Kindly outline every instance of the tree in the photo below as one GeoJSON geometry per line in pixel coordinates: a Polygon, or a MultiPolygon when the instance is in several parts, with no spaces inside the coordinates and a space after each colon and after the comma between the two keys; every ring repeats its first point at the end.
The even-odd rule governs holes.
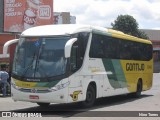
{"type": "Polygon", "coordinates": [[[111,23],[112,28],[113,27],[112,29],[121,31],[127,34],[132,35],[136,37],[142,38],[144,39],[148,39],[148,36],[143,32],[138,29],[139,27],[138,28],[138,24],[136,20],[136,19],[133,18],[133,16],[127,15],[119,15],[115,21],[113,22],[115,23],[111,23]]]}

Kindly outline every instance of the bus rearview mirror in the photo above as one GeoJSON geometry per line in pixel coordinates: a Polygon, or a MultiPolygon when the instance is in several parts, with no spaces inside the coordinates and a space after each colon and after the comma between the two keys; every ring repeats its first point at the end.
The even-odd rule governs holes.
{"type": "Polygon", "coordinates": [[[71,50],[72,46],[77,40],[77,38],[73,38],[69,40],[68,40],[65,46],[65,52],[64,50],[65,56],[65,58],[69,58],[71,54],[71,50]]]}

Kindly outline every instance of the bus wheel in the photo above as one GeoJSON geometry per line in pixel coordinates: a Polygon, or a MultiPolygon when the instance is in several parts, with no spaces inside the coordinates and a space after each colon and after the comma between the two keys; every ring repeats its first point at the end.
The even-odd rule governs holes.
{"type": "Polygon", "coordinates": [[[50,103],[36,103],[41,107],[48,107],[50,103]]]}
{"type": "Polygon", "coordinates": [[[94,103],[96,99],[96,92],[94,87],[92,86],[94,85],[89,85],[86,93],[86,100],[82,102],[82,105],[85,107],[91,107],[94,103]]]}
{"type": "Polygon", "coordinates": [[[137,90],[134,94],[133,92],[133,97],[138,98],[141,96],[142,88],[142,81],[140,79],[137,84],[137,90]]]}

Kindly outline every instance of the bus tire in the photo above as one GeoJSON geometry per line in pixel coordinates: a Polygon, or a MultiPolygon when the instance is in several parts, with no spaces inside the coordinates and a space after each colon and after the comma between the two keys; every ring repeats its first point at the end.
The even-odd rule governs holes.
{"type": "Polygon", "coordinates": [[[44,108],[49,106],[51,104],[49,103],[39,103],[41,102],[37,103],[39,106],[44,108]]]}
{"type": "Polygon", "coordinates": [[[96,96],[96,91],[93,85],[89,85],[87,89],[86,96],[86,100],[82,102],[83,107],[89,107],[93,106],[94,102],[95,104],[96,96]]]}
{"type": "Polygon", "coordinates": [[[135,93],[133,93],[133,97],[138,98],[141,96],[142,88],[142,80],[139,80],[137,84],[137,89],[135,93]]]}

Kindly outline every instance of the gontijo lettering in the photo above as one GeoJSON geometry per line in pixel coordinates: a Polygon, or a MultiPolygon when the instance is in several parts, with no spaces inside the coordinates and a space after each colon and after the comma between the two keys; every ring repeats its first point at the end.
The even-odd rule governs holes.
{"type": "Polygon", "coordinates": [[[143,64],[135,63],[127,63],[126,66],[126,71],[144,71],[145,69],[145,65],[142,63],[143,64]]]}

